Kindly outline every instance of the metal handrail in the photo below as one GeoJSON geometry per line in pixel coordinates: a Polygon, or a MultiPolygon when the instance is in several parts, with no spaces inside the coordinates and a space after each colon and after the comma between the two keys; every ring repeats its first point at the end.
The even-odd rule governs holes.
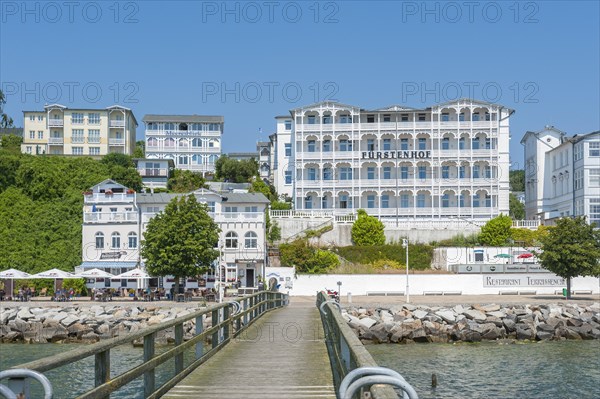
{"type": "Polygon", "coordinates": [[[287,294],[263,291],[230,302],[220,303],[175,319],[125,335],[35,361],[16,366],[41,372],[52,370],[91,356],[95,356],[95,388],[79,396],[79,398],[107,398],[113,392],[143,375],[144,381],[144,398],[158,398],[163,395],[197,367],[201,365],[257,319],[269,310],[288,305],[287,294]],[[132,367],[123,373],[114,377],[110,377],[110,350],[118,346],[130,343],[139,339],[143,339],[144,353],[143,363],[132,367]],[[160,331],[173,328],[175,337],[175,347],[155,356],[154,347],[156,334],[160,331]],[[156,388],[155,371],[157,367],[170,359],[175,359],[175,376],[156,388]],[[184,323],[194,319],[196,323],[196,335],[188,341],[183,340],[184,323]],[[196,359],[184,369],[184,351],[195,347],[196,359]],[[203,315],[211,314],[212,327],[204,329],[203,315]],[[212,348],[205,353],[203,342],[208,337],[212,337],[212,348]],[[230,311],[233,306],[234,312],[230,311]]]}
{"type": "Polygon", "coordinates": [[[418,396],[413,387],[408,384],[402,375],[395,371],[384,367],[360,367],[349,372],[345,377],[340,385],[339,390],[340,398],[346,398],[346,396],[352,397],[353,391],[351,395],[346,395],[351,385],[355,380],[360,379],[366,376],[387,376],[396,378],[406,385],[408,389],[404,389],[403,398],[406,399],[418,399],[418,396]]]}
{"type": "Polygon", "coordinates": [[[6,399],[17,399],[16,395],[11,389],[6,386],[2,384],[0,384],[0,395],[1,395],[6,399]]]}
{"type": "Polygon", "coordinates": [[[319,306],[319,308],[321,313],[326,316],[326,311],[325,313],[324,306],[329,303],[330,303],[336,306],[337,306],[339,312],[341,313],[341,307],[339,303],[334,300],[328,300],[324,302],[319,306]]]}
{"type": "Polygon", "coordinates": [[[411,399],[418,399],[418,396],[412,387],[405,381],[395,377],[384,375],[369,375],[361,378],[357,380],[348,387],[348,389],[342,397],[340,392],[340,399],[352,399],[353,395],[362,387],[366,385],[383,384],[396,386],[404,391],[404,393],[408,393],[408,397],[411,399]]]}
{"type": "MultiPolygon", "coordinates": [[[[2,371],[0,371],[0,380],[8,378],[10,383],[11,380],[14,386],[19,388],[18,389],[24,392],[25,382],[25,378],[32,378],[40,382],[44,390],[44,399],[52,399],[53,395],[53,391],[52,386],[48,378],[41,373],[29,369],[21,368],[13,369],[2,371]]],[[[11,398],[10,394],[12,393],[16,399],[16,395],[12,389],[6,386],[0,384],[0,392],[7,398],[11,398]],[[3,390],[6,388],[9,392],[3,390]],[[8,396],[4,394],[8,392],[8,396]]]]}

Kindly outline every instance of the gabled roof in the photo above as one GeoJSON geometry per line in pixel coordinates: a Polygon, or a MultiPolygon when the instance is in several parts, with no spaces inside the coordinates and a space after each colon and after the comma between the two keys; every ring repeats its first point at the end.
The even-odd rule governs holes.
{"type": "Polygon", "coordinates": [[[122,188],[127,189],[129,188],[111,179],[107,179],[95,185],[90,188],[92,190],[99,186],[107,184],[111,184],[122,187],[122,188]]]}
{"type": "Polygon", "coordinates": [[[436,108],[443,107],[448,105],[465,104],[470,104],[486,106],[493,106],[501,108],[505,108],[511,111],[515,111],[504,106],[500,104],[488,102],[486,101],[468,98],[462,98],[454,100],[448,101],[434,105],[430,108],[438,107],[436,108]]]}
{"type": "Polygon", "coordinates": [[[546,125],[543,129],[537,132],[529,131],[526,132],[522,138],[520,142],[522,145],[526,141],[528,137],[532,135],[539,139],[540,134],[546,132],[554,132],[559,135],[559,137],[563,138],[566,134],[566,133],[554,127],[555,126],[546,125]]]}
{"type": "Polygon", "coordinates": [[[411,111],[418,110],[417,108],[409,107],[401,105],[396,104],[392,104],[392,105],[385,107],[372,110],[377,112],[384,111],[411,111]]]}
{"type": "Polygon", "coordinates": [[[261,193],[228,193],[223,195],[223,202],[236,203],[257,203],[268,204],[271,202],[261,193]]]}
{"type": "Polygon", "coordinates": [[[289,111],[291,112],[295,112],[306,109],[315,108],[331,108],[335,107],[340,108],[351,108],[360,109],[360,107],[352,105],[340,103],[335,101],[323,101],[296,108],[289,111]]]}
{"type": "Polygon", "coordinates": [[[128,108],[116,104],[105,108],[108,110],[124,110],[130,112],[137,127],[138,126],[139,126],[138,122],[132,110],[128,108]]]}
{"type": "Polygon", "coordinates": [[[44,109],[53,108],[58,108],[67,109],[67,107],[63,105],[56,103],[54,104],[48,104],[44,106],[44,109]]]}
{"type": "Polygon", "coordinates": [[[596,132],[591,132],[586,134],[578,135],[576,135],[568,139],[570,141],[574,143],[576,143],[580,141],[592,138],[594,136],[599,136],[600,138],[600,131],[594,131],[596,132]]]}

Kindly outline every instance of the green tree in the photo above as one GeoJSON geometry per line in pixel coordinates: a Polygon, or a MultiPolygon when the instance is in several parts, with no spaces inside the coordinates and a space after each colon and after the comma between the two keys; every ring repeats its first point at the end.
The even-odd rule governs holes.
{"type": "Polygon", "coordinates": [[[135,148],[133,154],[133,158],[145,158],[145,141],[141,140],[142,141],[136,141],[135,146],[135,148]]]}
{"type": "Polygon", "coordinates": [[[579,276],[600,276],[600,231],[593,225],[587,223],[585,217],[580,216],[575,218],[562,218],[557,221],[555,226],[542,239],[541,253],[535,255],[540,259],[542,267],[567,280],[567,299],[571,294],[571,278],[579,276]]]}
{"type": "Polygon", "coordinates": [[[120,165],[116,164],[109,167],[110,178],[115,181],[123,185],[136,191],[141,191],[143,184],[142,179],[138,172],[134,168],[130,167],[124,167],[120,165]]]}
{"type": "Polygon", "coordinates": [[[273,201],[270,206],[271,210],[290,210],[291,208],[291,204],[290,202],[278,201],[273,201]]]}
{"type": "Polygon", "coordinates": [[[132,157],[126,154],[118,153],[110,153],[104,156],[103,156],[100,162],[110,167],[117,165],[121,166],[125,168],[135,168],[135,164],[133,162],[132,157]]]}
{"type": "Polygon", "coordinates": [[[4,106],[6,103],[6,99],[4,94],[0,89],[0,128],[8,128],[13,127],[13,119],[8,116],[8,115],[4,113],[4,106]]]}
{"type": "Polygon", "coordinates": [[[251,192],[262,193],[268,199],[272,202],[276,202],[278,197],[276,191],[274,187],[266,183],[261,179],[256,176],[252,183],[249,191],[251,192]]]}
{"type": "Polygon", "coordinates": [[[258,165],[257,161],[253,159],[240,161],[230,158],[223,154],[215,163],[215,177],[217,180],[235,183],[245,183],[250,182],[250,180],[258,174],[258,165]]]}
{"type": "Polygon", "coordinates": [[[214,249],[218,244],[220,228],[208,214],[206,205],[198,203],[194,195],[190,195],[174,199],[166,206],[164,211],[157,214],[148,224],[144,239],[141,243],[141,255],[145,258],[146,266],[150,274],[157,276],[173,275],[176,281],[175,292],[179,292],[179,279],[184,277],[200,275],[208,271],[212,264],[219,257],[219,251],[214,249]]]}
{"type": "Polygon", "coordinates": [[[200,188],[206,188],[205,180],[200,173],[197,173],[187,170],[174,169],[172,176],[169,179],[167,183],[167,188],[171,191],[177,193],[187,193],[196,190],[200,188]]]}
{"type": "Polygon", "coordinates": [[[21,146],[23,139],[19,136],[11,134],[1,136],[1,143],[0,147],[4,150],[9,151],[15,153],[21,153],[21,146]]]}
{"type": "Polygon", "coordinates": [[[509,215],[514,219],[519,220],[523,220],[525,217],[525,213],[524,204],[520,202],[516,196],[512,193],[510,193],[509,196],[509,215]]]}
{"type": "Polygon", "coordinates": [[[525,191],[525,171],[523,170],[511,170],[509,173],[509,180],[510,190],[513,191],[525,191]]]}
{"type": "Polygon", "coordinates": [[[269,243],[273,243],[281,239],[281,228],[277,222],[273,221],[270,225],[267,234],[267,239],[269,243]]]}
{"type": "Polygon", "coordinates": [[[499,216],[490,220],[481,228],[481,232],[479,236],[479,240],[483,245],[492,246],[501,246],[506,245],[507,240],[511,237],[512,218],[509,216],[500,214],[499,216]]]}
{"type": "Polygon", "coordinates": [[[380,220],[373,216],[369,216],[365,210],[359,209],[357,213],[357,218],[352,227],[351,234],[353,243],[358,246],[381,245],[385,244],[384,225],[380,220]]]}
{"type": "Polygon", "coordinates": [[[331,269],[337,267],[340,263],[338,257],[333,253],[310,246],[306,239],[298,239],[290,243],[280,245],[280,255],[282,264],[296,267],[296,272],[314,274],[325,273],[331,269]]]}

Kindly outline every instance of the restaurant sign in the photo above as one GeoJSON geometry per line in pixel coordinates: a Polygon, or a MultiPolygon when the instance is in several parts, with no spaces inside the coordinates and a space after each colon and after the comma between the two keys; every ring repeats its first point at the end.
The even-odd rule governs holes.
{"type": "Polygon", "coordinates": [[[125,251],[118,251],[114,252],[105,252],[100,255],[100,259],[102,260],[111,259],[121,259],[119,258],[123,255],[125,255],[128,253],[125,251]]]}
{"type": "Polygon", "coordinates": [[[431,158],[431,151],[421,150],[423,151],[370,151],[362,152],[362,159],[424,159],[431,158]]]}
{"type": "Polygon", "coordinates": [[[566,280],[553,274],[548,274],[545,276],[538,275],[534,276],[519,275],[491,276],[483,276],[483,283],[484,287],[561,287],[566,286],[566,280]]]}

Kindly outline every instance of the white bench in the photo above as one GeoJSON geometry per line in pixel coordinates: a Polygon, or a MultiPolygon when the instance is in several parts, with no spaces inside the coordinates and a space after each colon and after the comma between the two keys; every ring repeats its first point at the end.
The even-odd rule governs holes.
{"type": "Polygon", "coordinates": [[[499,291],[499,295],[519,295],[519,292],[517,291],[499,291]]]}
{"type": "Polygon", "coordinates": [[[453,296],[458,295],[462,295],[462,291],[445,291],[447,292],[443,292],[444,297],[445,296],[449,296],[449,295],[453,296]]]}
{"type": "Polygon", "coordinates": [[[444,294],[443,293],[442,291],[424,291],[423,294],[424,295],[440,296],[444,294]]]}
{"type": "Polygon", "coordinates": [[[366,293],[367,296],[402,296],[406,294],[402,291],[371,291],[366,293]]]}

